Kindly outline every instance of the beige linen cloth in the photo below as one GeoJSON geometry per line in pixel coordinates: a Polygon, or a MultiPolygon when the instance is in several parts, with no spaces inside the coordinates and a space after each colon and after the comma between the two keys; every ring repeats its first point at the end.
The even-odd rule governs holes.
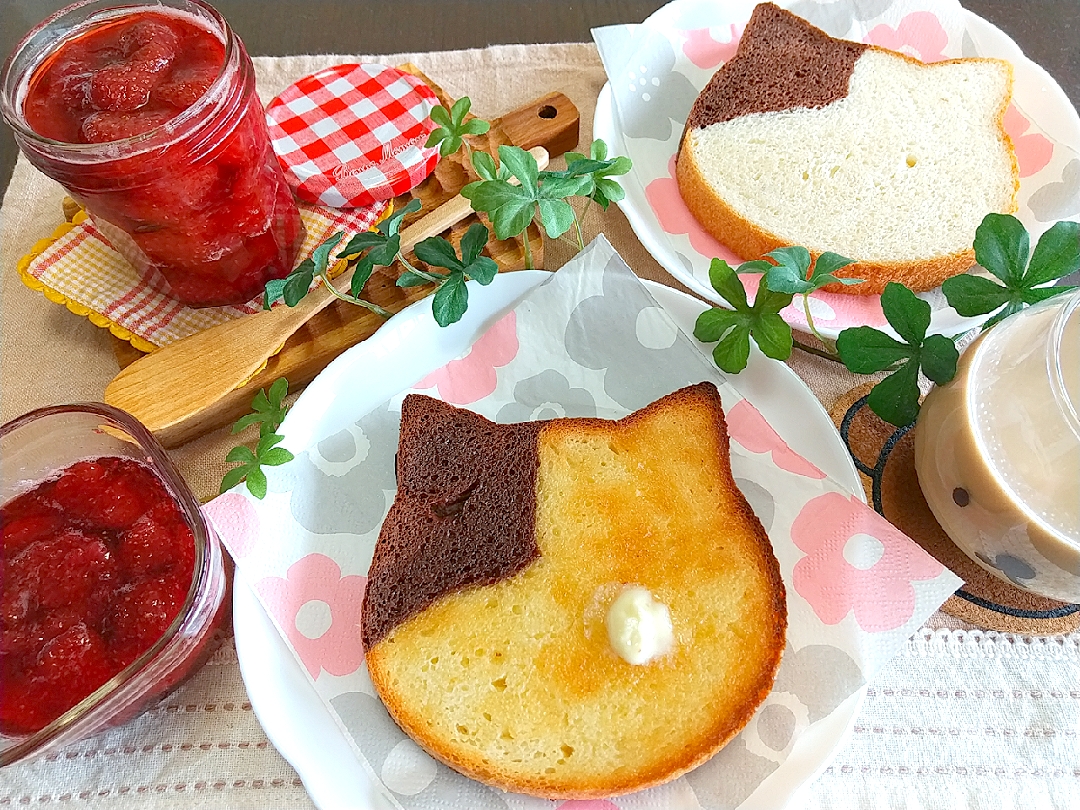
{"type": "MultiPolygon", "coordinates": [[[[791,802],[793,808],[1080,808],[1080,634],[1039,639],[978,631],[938,614],[867,692],[865,703],[831,764],[791,802]]],[[[54,757],[0,770],[0,807],[91,805],[105,807],[311,808],[300,777],[270,744],[249,704],[231,640],[179,691],[129,725],[67,748],[54,757]]],[[[0,417],[4,421],[43,405],[98,399],[117,369],[108,333],[21,285],[15,270],[17,261],[61,222],[61,189],[20,159],[2,206],[2,287],[0,291],[0,417]]],[[[329,56],[255,59],[259,90],[265,102],[294,80],[324,66],[352,61],[414,62],[453,97],[470,96],[476,114],[493,118],[551,90],[566,93],[581,111],[582,145],[590,141],[593,108],[606,76],[592,44],[496,46],[482,50],[369,57],[329,56]]],[[[199,498],[212,498],[226,468],[223,457],[234,442],[224,428],[170,453],[199,498]]],[[[602,230],[640,276],[679,286],[639,244],[622,214],[614,207],[590,227],[602,230]]],[[[790,364],[827,407],[859,381],[833,364],[796,353],[790,364]]]]}

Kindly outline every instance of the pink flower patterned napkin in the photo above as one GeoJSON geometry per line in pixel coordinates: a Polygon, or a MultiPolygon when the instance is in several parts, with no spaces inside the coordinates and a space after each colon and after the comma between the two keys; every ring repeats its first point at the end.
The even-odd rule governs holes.
{"type": "Polygon", "coordinates": [[[211,502],[206,510],[238,564],[238,587],[252,587],[378,789],[397,807],[411,808],[628,810],[632,808],[778,807],[825,762],[839,743],[866,684],[961,582],[790,444],[763,416],[761,404],[743,396],[739,377],[725,377],[661,307],[602,236],[485,330],[465,354],[422,378],[409,388],[469,408],[501,423],[566,416],[620,417],[684,385],[710,379],[719,387],[728,416],[734,476],[770,535],[788,589],[789,639],[774,689],[747,728],[712,760],[680,779],[643,793],[592,803],[553,803],[491,790],[435,762],[403,735],[375,696],[364,666],[357,625],[365,580],[379,526],[394,496],[394,457],[403,391],[364,414],[332,427],[310,446],[292,447],[297,459],[269,472],[269,495],[259,502],[238,488],[211,502]]]}

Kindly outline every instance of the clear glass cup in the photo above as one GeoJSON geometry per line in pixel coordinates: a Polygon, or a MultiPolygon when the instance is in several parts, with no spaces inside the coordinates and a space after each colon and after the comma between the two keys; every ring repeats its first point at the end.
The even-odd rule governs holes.
{"type": "Polygon", "coordinates": [[[202,514],[197,500],[153,436],[130,415],[104,404],[86,403],[44,408],[30,412],[0,427],[0,504],[4,504],[80,460],[114,456],[133,459],[147,466],[160,480],[175,501],[195,540],[193,575],[184,604],[164,634],[129,665],[80,702],[35,733],[20,735],[0,735],[0,766],[52,752],[62,746],[126,722],[175,689],[200,666],[215,649],[228,614],[228,577],[219,539],[202,514]]]}
{"type": "MultiPolygon", "coordinates": [[[[218,12],[201,0],[157,0],[152,4],[117,5],[116,0],[82,0],[49,17],[26,35],[5,64],[0,83],[0,109],[25,157],[46,175],[58,181],[85,209],[110,242],[154,287],[193,307],[239,304],[259,296],[268,280],[288,275],[305,234],[297,207],[269,139],[263,108],[256,94],[252,63],[241,42],[218,12]],[[60,120],[62,111],[76,109],[81,117],[99,103],[76,56],[88,37],[129,30],[150,13],[153,20],[186,20],[188,33],[205,33],[207,54],[224,52],[224,65],[208,61],[202,83],[196,83],[195,66],[161,74],[172,95],[153,97],[163,85],[156,85],[142,108],[116,101],[124,110],[91,113],[96,120],[117,128],[99,130],[98,139],[121,133],[136,116],[150,116],[143,121],[162,121],[143,133],[94,143],[74,143],[42,137],[27,121],[28,102],[38,111],[53,94],[63,99],[47,120],[60,120]],[[47,69],[68,70],[74,74],[71,93],[61,80],[44,92],[47,69]],[[166,106],[152,116],[150,104],[166,106]]],[[[175,50],[194,60],[192,43],[186,40],[175,50]]],[[[85,122],[78,137],[88,137],[85,122]]]]}
{"type": "Polygon", "coordinates": [[[915,430],[915,463],[921,488],[938,522],[957,546],[988,572],[1023,589],[1069,603],[1080,603],[1080,291],[1043,302],[1008,318],[978,337],[962,354],[956,376],[950,383],[933,389],[924,401],[915,430]]]}

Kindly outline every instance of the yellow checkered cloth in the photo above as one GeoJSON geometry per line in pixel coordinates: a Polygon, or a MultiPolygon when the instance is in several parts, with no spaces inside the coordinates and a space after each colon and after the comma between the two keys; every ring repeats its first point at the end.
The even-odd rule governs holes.
{"type": "MultiPolygon", "coordinates": [[[[190,308],[147,285],[132,266],[117,252],[85,213],[81,210],[71,222],[60,226],[50,239],[41,241],[19,264],[20,276],[26,284],[79,315],[83,315],[144,351],[152,350],[219,323],[258,311],[261,307],[261,296],[243,305],[222,307],[190,308]]],[[[368,230],[386,210],[386,202],[367,207],[342,210],[300,204],[300,213],[308,233],[297,258],[298,264],[334,232],[345,231],[346,235],[368,230]]]]}

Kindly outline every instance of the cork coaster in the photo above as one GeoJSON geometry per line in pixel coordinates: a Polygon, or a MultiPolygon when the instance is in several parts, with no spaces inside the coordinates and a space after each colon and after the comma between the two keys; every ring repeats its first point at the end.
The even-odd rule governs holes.
{"type": "Polygon", "coordinates": [[[1031,594],[994,577],[976,564],[950,540],[936,520],[919,487],[914,462],[913,428],[896,428],[877,417],[865,404],[872,383],[853,388],[832,407],[831,415],[858,469],[869,501],[873,508],[918,543],[940,562],[964,580],[964,584],[941,608],[944,612],[981,628],[1028,635],[1047,635],[1071,632],[1080,626],[1080,607],[1031,594]]]}

